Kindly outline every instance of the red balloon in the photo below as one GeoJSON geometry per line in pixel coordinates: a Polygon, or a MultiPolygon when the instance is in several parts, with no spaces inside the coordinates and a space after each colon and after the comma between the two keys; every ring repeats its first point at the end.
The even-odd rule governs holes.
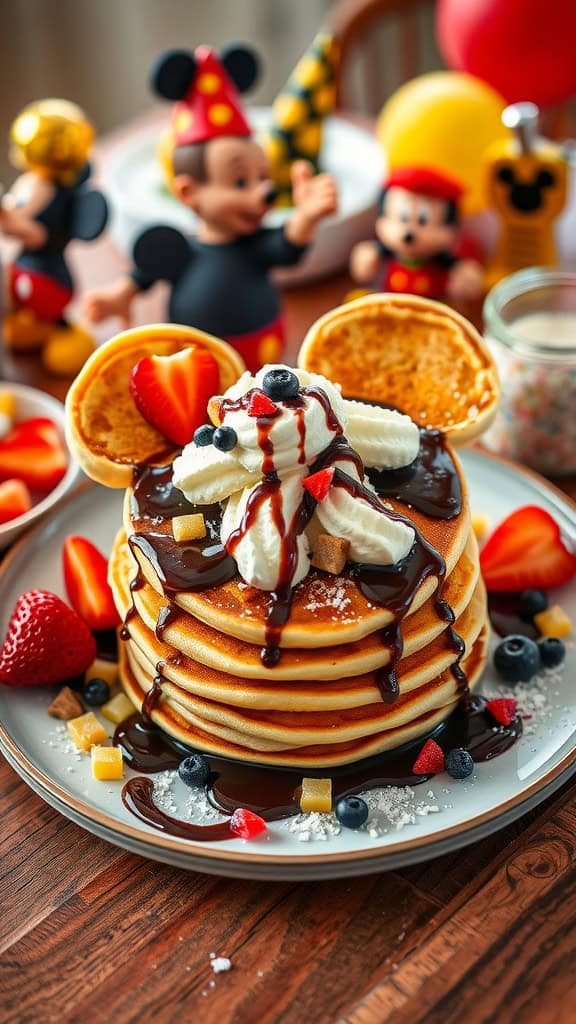
{"type": "Polygon", "coordinates": [[[565,101],[576,92],[576,0],[446,0],[438,0],[436,26],[439,47],[448,67],[478,76],[501,93],[508,102],[531,101],[542,107],[565,101]]]}

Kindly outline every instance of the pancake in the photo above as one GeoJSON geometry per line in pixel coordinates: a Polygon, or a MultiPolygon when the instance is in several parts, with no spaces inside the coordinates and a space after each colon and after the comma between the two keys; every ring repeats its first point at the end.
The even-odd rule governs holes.
{"type": "MultiPolygon", "coordinates": [[[[162,618],[162,610],[168,607],[164,599],[148,583],[131,592],[129,586],[135,575],[135,565],[122,530],[117,537],[110,560],[110,579],[117,607],[124,620],[133,604],[148,636],[153,635],[154,661],[166,660],[178,652],[208,667],[241,677],[279,681],[292,679],[307,680],[338,679],[346,675],[358,674],[387,665],[390,659],[390,648],[379,630],[359,641],[319,648],[285,649],[279,663],[271,669],[262,664],[259,647],[220,633],[181,609],[172,607],[166,626],[159,631],[165,644],[160,643],[154,635],[162,618]]],[[[479,570],[476,540],[471,530],[465,549],[444,588],[444,596],[458,618],[466,610],[477,587],[479,570]]],[[[428,645],[446,629],[445,625],[428,601],[416,612],[407,618],[404,630],[404,656],[417,652],[428,645]]],[[[134,634],[135,622],[131,618],[130,631],[134,634]]]]}
{"type": "MultiPolygon", "coordinates": [[[[297,678],[273,684],[253,679],[239,679],[232,675],[206,667],[157,640],[141,621],[136,625],[133,619],[130,624],[131,636],[127,642],[130,655],[136,659],[152,680],[161,671],[163,682],[172,682],[182,690],[221,703],[245,707],[251,710],[270,709],[294,712],[303,710],[342,709],[368,704],[384,706],[375,673],[364,673],[322,682],[297,678]],[[302,707],[304,698],[308,707],[302,707]]],[[[422,687],[454,664],[454,653],[444,633],[427,646],[425,652],[416,652],[403,657],[398,664],[399,696],[422,687]]],[[[480,580],[471,601],[456,623],[455,629],[464,642],[466,652],[470,651],[484,626],[485,590],[480,580]]]]}
{"type": "Polygon", "coordinates": [[[342,386],[343,396],[389,404],[408,414],[420,426],[432,426],[443,431],[454,445],[468,443],[488,427],[496,412],[499,395],[499,382],[494,362],[482,339],[471,323],[444,304],[410,295],[384,293],[367,295],[330,311],[314,323],[307,333],[298,356],[298,367],[324,375],[342,386]]]}
{"type": "MultiPolygon", "coordinates": [[[[394,611],[376,604],[366,598],[350,574],[329,578],[312,570],[293,592],[289,618],[283,629],[279,644],[282,648],[301,647],[324,647],[361,640],[376,630],[385,628],[395,619],[394,611]]],[[[268,593],[245,584],[238,576],[215,587],[208,586],[200,590],[170,593],[170,599],[187,612],[221,633],[254,644],[265,644],[267,618],[270,602],[268,593]]],[[[393,509],[408,516],[425,539],[445,562],[448,579],[460,559],[469,537],[469,514],[467,485],[459,463],[454,460],[462,492],[462,506],[459,514],[449,519],[435,519],[392,499],[388,502],[393,509]]],[[[154,549],[145,537],[164,535],[171,554],[178,556],[177,545],[171,542],[172,530],[170,520],[159,521],[134,516],[134,491],[128,489],[124,506],[124,524],[127,535],[131,538],[131,549],[148,584],[162,596],[167,592],[166,580],[154,549]]],[[[410,605],[409,614],[423,605],[437,589],[437,576],[430,576],[419,587],[410,605]]]]}
{"type": "Polygon", "coordinates": [[[208,350],[216,359],[220,372],[220,385],[224,389],[233,383],[245,369],[244,361],[228,344],[193,328],[168,324],[133,328],[100,346],[87,361],[69,389],[66,401],[66,439],[73,456],[88,476],[106,486],[125,488],[131,484],[133,466],[144,462],[169,461],[179,450],[142,416],[136,406],[129,389],[130,372],[139,360],[148,355],[167,356],[189,347],[200,347],[208,350]]]}
{"type": "MultiPolygon", "coordinates": [[[[256,751],[242,742],[244,738],[230,729],[228,737],[215,734],[214,723],[192,724],[189,714],[182,705],[173,706],[165,700],[151,712],[152,720],[172,737],[192,748],[218,756],[256,763],[287,767],[315,769],[346,764],[392,749],[427,734],[444,720],[457,703],[457,695],[442,705],[442,682],[440,681],[434,698],[434,686],[430,689],[425,711],[405,725],[397,725],[373,734],[333,744],[316,744],[281,750],[281,744],[274,744],[272,749],[256,751]],[[439,699],[440,706],[430,707],[439,699]]],[[[483,628],[464,664],[471,689],[475,686],[483,670],[487,653],[487,630],[483,628]]],[[[146,694],[130,665],[127,647],[123,645],[120,652],[120,670],[124,688],[135,706],[141,706],[146,694]]],[[[420,708],[425,706],[422,700],[420,708]]]]}

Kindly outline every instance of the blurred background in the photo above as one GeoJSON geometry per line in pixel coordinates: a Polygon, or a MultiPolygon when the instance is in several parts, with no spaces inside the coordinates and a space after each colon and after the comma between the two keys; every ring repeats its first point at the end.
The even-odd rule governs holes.
{"type": "MultiPolygon", "coordinates": [[[[219,47],[231,41],[248,41],[256,47],[263,60],[262,79],[250,95],[251,102],[265,104],[274,98],[331,8],[341,6],[325,0],[120,0],[0,0],[0,134],[6,138],[11,120],[28,101],[52,95],[77,101],[87,112],[101,135],[156,105],[147,88],[147,68],[160,51],[169,47],[192,48],[202,42],[219,47]]],[[[356,108],[376,113],[386,95],[411,74],[442,66],[434,41],[434,7],[430,1],[419,4],[420,12],[411,23],[413,67],[399,65],[406,62],[406,48],[399,48],[393,23],[385,20],[371,36],[372,74],[379,77],[376,99],[361,96],[363,82],[351,82],[356,108]]],[[[17,174],[8,164],[7,144],[0,148],[0,180],[8,186],[17,174]]],[[[389,6],[403,7],[401,2],[389,6]]]]}

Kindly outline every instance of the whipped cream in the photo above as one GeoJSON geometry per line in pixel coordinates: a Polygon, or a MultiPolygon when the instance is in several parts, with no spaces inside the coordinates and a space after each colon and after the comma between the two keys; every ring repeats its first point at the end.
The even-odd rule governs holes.
{"type": "Polygon", "coordinates": [[[231,451],[221,451],[212,444],[201,447],[190,443],[173,463],[174,483],[195,505],[226,501],[221,528],[221,541],[237,562],[239,573],[246,582],[267,592],[298,585],[310,568],[310,541],[321,531],[350,541],[350,559],[371,564],[396,564],[409,553],[415,538],[414,528],[389,516],[385,506],[360,486],[346,486],[347,477],[359,485],[363,482],[364,468],[394,469],[411,464],[419,451],[419,429],[410,418],[397,412],[343,399],[338,387],[320,375],[276,365],[263,367],[255,376],[247,372],[210,406],[215,424],[234,430],[236,441],[231,451]],[[285,370],[297,377],[299,392],[291,398],[270,399],[275,406],[270,414],[258,415],[250,408],[255,396],[262,396],[265,375],[272,370],[285,370]],[[315,503],[307,496],[303,483],[307,476],[329,466],[337,470],[326,497],[315,503]]]}

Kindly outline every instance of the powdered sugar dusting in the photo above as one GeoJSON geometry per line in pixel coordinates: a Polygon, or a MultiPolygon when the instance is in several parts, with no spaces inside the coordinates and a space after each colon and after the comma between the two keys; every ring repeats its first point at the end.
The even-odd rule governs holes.
{"type": "Polygon", "coordinates": [[[563,666],[553,669],[546,669],[536,675],[528,682],[507,686],[503,683],[494,683],[484,686],[484,693],[489,698],[503,698],[517,700],[518,712],[523,721],[523,732],[525,736],[533,735],[539,725],[554,717],[553,698],[559,696],[558,687],[562,684],[563,674],[563,666]]]}
{"type": "Polygon", "coordinates": [[[362,798],[366,801],[370,814],[365,827],[369,835],[373,838],[377,838],[387,833],[391,830],[399,831],[408,826],[416,825],[421,818],[441,811],[433,790],[429,790],[426,795],[426,800],[417,799],[416,791],[410,786],[403,787],[386,787],[369,791],[362,794],[362,798]]]}
{"type": "Polygon", "coordinates": [[[306,611],[315,612],[327,607],[342,612],[351,605],[351,599],[347,595],[347,582],[339,579],[333,582],[322,578],[315,578],[310,582],[308,599],[304,607],[306,611]]]}

